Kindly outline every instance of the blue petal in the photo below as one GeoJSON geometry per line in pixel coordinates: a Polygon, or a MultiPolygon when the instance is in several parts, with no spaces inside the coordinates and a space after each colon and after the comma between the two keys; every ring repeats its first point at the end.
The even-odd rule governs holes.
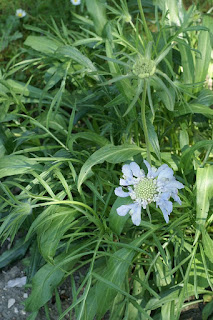
{"type": "Polygon", "coordinates": [[[157,177],[158,181],[160,179],[165,179],[163,178],[167,179],[171,179],[172,178],[174,173],[172,169],[167,166],[165,167],[164,168],[164,169],[160,171],[159,175],[158,173],[158,179],[157,177]]]}
{"type": "Polygon", "coordinates": [[[158,176],[161,171],[168,167],[168,165],[166,164],[164,164],[162,165],[158,168],[156,172],[156,176],[158,176]]]}
{"type": "Polygon", "coordinates": [[[116,210],[118,214],[118,215],[123,216],[124,216],[136,205],[134,204],[131,204],[127,205],[123,205],[117,208],[116,210]]]}
{"type": "Polygon", "coordinates": [[[171,192],[163,192],[160,196],[160,197],[159,201],[162,202],[160,201],[165,201],[166,199],[166,201],[170,198],[171,194],[171,192]]]}
{"type": "Polygon", "coordinates": [[[171,194],[173,195],[171,195],[173,199],[181,205],[182,203],[178,195],[174,193],[171,194]]]}
{"type": "Polygon", "coordinates": [[[117,187],[114,192],[115,192],[115,194],[119,197],[128,197],[129,196],[129,192],[124,192],[122,189],[122,187],[117,187]]]}
{"type": "Polygon", "coordinates": [[[163,212],[164,218],[167,224],[169,221],[169,217],[167,213],[165,212],[163,212]]]}
{"type": "Polygon", "coordinates": [[[118,183],[122,186],[127,186],[135,184],[134,183],[133,177],[130,181],[130,179],[120,179],[120,183],[118,183]]]}
{"type": "Polygon", "coordinates": [[[132,173],[130,166],[130,165],[125,164],[124,166],[123,164],[122,171],[125,179],[128,180],[133,178],[132,173]]]}
{"type": "Polygon", "coordinates": [[[136,203],[133,209],[132,207],[131,218],[134,225],[139,226],[141,222],[141,205],[137,204],[136,203]]]}
{"type": "Polygon", "coordinates": [[[171,201],[166,200],[162,201],[164,200],[156,202],[157,206],[159,206],[161,210],[163,213],[165,221],[168,223],[169,219],[169,217],[168,217],[172,211],[173,209],[173,205],[171,201]]]}
{"type": "Polygon", "coordinates": [[[138,178],[144,176],[143,171],[144,170],[141,170],[138,164],[134,162],[131,162],[130,165],[131,170],[134,176],[138,178]]]}
{"type": "Polygon", "coordinates": [[[178,181],[174,179],[175,180],[170,181],[166,184],[166,188],[169,189],[180,189],[184,188],[184,185],[178,181]]]}
{"type": "Polygon", "coordinates": [[[144,162],[148,170],[148,172],[147,177],[150,178],[154,178],[156,176],[156,172],[157,172],[155,167],[151,167],[151,166],[145,159],[144,162]]]}

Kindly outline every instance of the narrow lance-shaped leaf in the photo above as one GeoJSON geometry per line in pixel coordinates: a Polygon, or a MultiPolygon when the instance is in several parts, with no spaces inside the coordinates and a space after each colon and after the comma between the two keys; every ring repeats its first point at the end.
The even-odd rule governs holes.
{"type": "Polygon", "coordinates": [[[32,170],[36,168],[40,169],[40,165],[36,163],[36,161],[32,159],[30,159],[24,156],[14,155],[6,155],[0,159],[0,178],[7,177],[5,176],[10,176],[20,174],[28,173],[32,170]]]}
{"type": "Polygon", "coordinates": [[[197,206],[196,211],[196,216],[197,228],[195,236],[195,242],[197,241],[201,231],[201,227],[205,225],[209,209],[209,207],[210,201],[213,195],[213,166],[207,166],[209,167],[202,168],[198,168],[197,172],[196,181],[197,192],[196,197],[196,202],[197,206]]]}
{"type": "MultiPolygon", "coordinates": [[[[92,320],[94,319],[95,315],[102,316],[111,308],[111,304],[117,294],[116,290],[112,288],[113,284],[116,287],[122,288],[124,280],[127,274],[128,269],[135,255],[135,251],[131,249],[126,248],[122,248],[115,253],[113,255],[108,261],[105,269],[101,271],[101,276],[105,279],[106,283],[99,281],[94,285],[89,294],[86,302],[85,311],[85,319],[92,320]],[[109,280],[112,286],[108,286],[107,283],[109,280]]],[[[139,248],[145,238],[149,237],[153,232],[153,230],[149,230],[142,236],[129,244],[139,248]]]]}
{"type": "MultiPolygon", "coordinates": [[[[212,51],[210,39],[210,34],[211,31],[212,33],[213,31],[213,20],[211,16],[205,15],[203,18],[203,25],[209,28],[210,29],[209,33],[208,31],[200,31],[199,37],[198,40],[198,49],[201,53],[201,57],[198,55],[196,59],[195,74],[195,82],[198,83],[204,81],[205,81],[209,66],[209,65],[211,58],[211,51],[212,51]]],[[[198,86],[196,89],[195,87],[195,92],[198,92],[200,88],[198,86]]]]}
{"type": "Polygon", "coordinates": [[[91,155],[87,161],[84,164],[81,169],[78,180],[78,189],[79,191],[82,184],[86,179],[91,172],[91,168],[95,165],[99,163],[103,163],[105,161],[112,163],[121,163],[129,159],[135,155],[142,152],[141,148],[135,145],[126,145],[118,146],[110,145],[106,145],[91,155]]]}
{"type": "Polygon", "coordinates": [[[106,11],[106,7],[104,1],[100,0],[86,0],[86,3],[87,9],[94,23],[95,29],[98,35],[101,35],[105,25],[107,22],[106,11]]]}

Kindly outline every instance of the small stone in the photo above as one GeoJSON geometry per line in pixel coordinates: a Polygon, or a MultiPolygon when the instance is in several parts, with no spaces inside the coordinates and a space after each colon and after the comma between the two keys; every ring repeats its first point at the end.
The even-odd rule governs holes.
{"type": "Polygon", "coordinates": [[[10,298],[8,301],[8,309],[12,307],[15,303],[15,299],[14,298],[10,298]]]}
{"type": "Polygon", "coordinates": [[[22,309],[20,313],[23,315],[26,315],[26,312],[23,310],[22,309]]]}
{"type": "Polygon", "coordinates": [[[28,278],[24,277],[21,277],[23,278],[18,278],[11,280],[8,281],[7,286],[8,288],[17,287],[21,287],[25,285],[26,283],[26,279],[28,278]]]}
{"type": "Polygon", "coordinates": [[[23,296],[24,298],[28,298],[28,293],[24,293],[23,296]]]}
{"type": "Polygon", "coordinates": [[[14,313],[18,314],[18,310],[15,306],[14,311],[14,313]]]}

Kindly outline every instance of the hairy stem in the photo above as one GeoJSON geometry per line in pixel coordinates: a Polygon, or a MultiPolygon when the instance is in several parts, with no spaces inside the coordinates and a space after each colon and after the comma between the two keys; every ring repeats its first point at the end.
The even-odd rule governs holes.
{"type": "Polygon", "coordinates": [[[145,137],[145,142],[147,150],[147,160],[151,165],[151,158],[149,144],[148,132],[146,120],[145,111],[145,103],[146,99],[147,83],[145,79],[144,82],[144,86],[142,95],[141,112],[141,116],[143,128],[144,133],[145,137]]]}
{"type": "Polygon", "coordinates": [[[137,0],[140,13],[142,20],[145,33],[147,37],[148,41],[152,41],[152,37],[148,28],[144,14],[142,6],[141,0],[137,0]]]}

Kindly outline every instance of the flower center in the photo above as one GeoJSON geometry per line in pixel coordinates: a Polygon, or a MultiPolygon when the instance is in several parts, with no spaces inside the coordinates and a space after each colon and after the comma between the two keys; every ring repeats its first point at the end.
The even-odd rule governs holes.
{"type": "Polygon", "coordinates": [[[136,197],[136,199],[139,199],[149,201],[153,201],[154,197],[157,193],[156,180],[145,178],[144,178],[136,185],[135,185],[134,189],[136,197]]]}
{"type": "Polygon", "coordinates": [[[152,76],[155,72],[156,68],[155,62],[153,60],[147,59],[140,57],[139,56],[133,66],[133,70],[132,70],[134,74],[140,78],[144,78],[152,76]]]}

